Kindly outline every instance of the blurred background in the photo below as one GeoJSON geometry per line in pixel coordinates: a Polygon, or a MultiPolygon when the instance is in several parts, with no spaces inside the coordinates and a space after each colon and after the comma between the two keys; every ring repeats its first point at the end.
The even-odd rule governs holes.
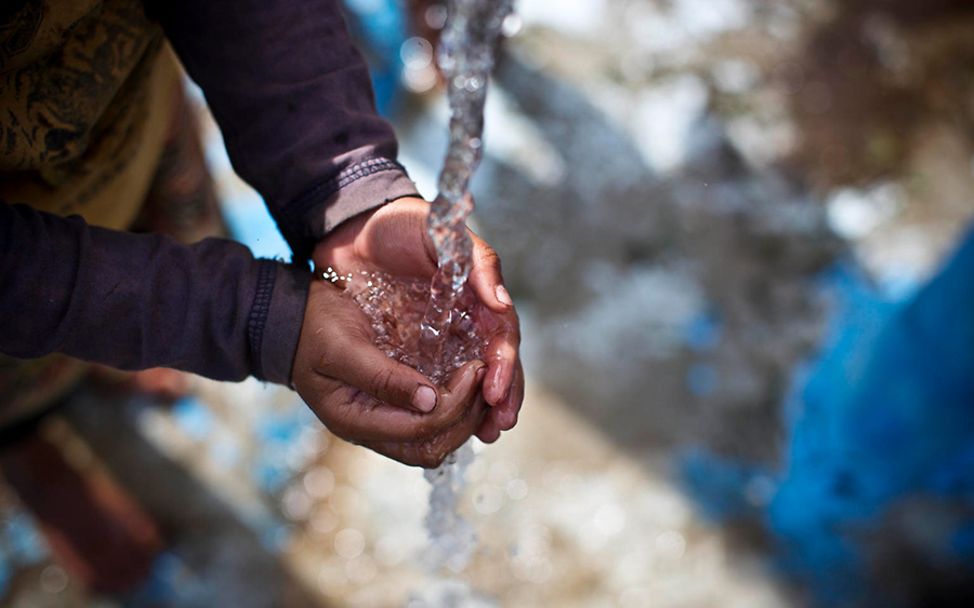
{"type": "MultiPolygon", "coordinates": [[[[192,395],[169,404],[81,389],[39,424],[35,462],[51,462],[44,484],[24,480],[16,459],[5,459],[0,497],[0,595],[8,606],[621,606],[629,607],[968,606],[974,597],[974,239],[966,235],[974,207],[974,5],[963,0],[518,0],[488,98],[484,163],[475,179],[475,229],[497,248],[522,318],[528,389],[519,425],[493,446],[476,445],[463,507],[478,532],[479,548],[467,571],[444,579],[422,569],[427,486],[422,474],[331,437],[292,392],[250,381],[236,386],[194,379],[192,395]],[[77,507],[66,489],[73,484],[96,498],[94,507],[77,507]]],[[[425,196],[432,197],[445,147],[448,112],[432,58],[446,8],[435,1],[345,0],[349,20],[372,67],[378,105],[399,130],[403,162],[425,196]]],[[[289,255],[257,195],[234,175],[201,95],[188,85],[229,231],[261,256],[289,255]]]]}

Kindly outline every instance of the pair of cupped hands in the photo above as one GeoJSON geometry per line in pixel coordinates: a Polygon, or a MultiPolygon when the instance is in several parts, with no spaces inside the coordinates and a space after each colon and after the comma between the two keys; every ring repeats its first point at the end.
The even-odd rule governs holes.
{"type": "Polygon", "coordinates": [[[433,469],[473,435],[490,444],[516,423],[524,392],[524,376],[518,352],[520,340],[518,317],[504,285],[498,257],[491,247],[471,231],[473,262],[467,286],[478,298],[471,316],[482,334],[489,337],[484,361],[470,361],[453,373],[442,386],[437,386],[415,369],[389,358],[373,344],[374,334],[368,319],[347,293],[321,278],[321,270],[330,266],[344,273],[366,270],[402,277],[431,279],[436,269],[436,255],[427,231],[428,202],[417,198],[402,198],[348,220],[317,245],[312,256],[318,278],[311,285],[292,374],[292,386],[333,434],[406,464],[433,469]]]}

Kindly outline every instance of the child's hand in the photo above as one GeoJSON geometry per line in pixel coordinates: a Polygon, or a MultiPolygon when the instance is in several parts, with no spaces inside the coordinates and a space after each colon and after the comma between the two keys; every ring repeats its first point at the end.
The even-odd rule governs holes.
{"type": "MultiPolygon", "coordinates": [[[[312,257],[318,268],[332,267],[344,272],[364,270],[402,276],[430,279],[436,270],[436,255],[427,231],[428,202],[415,198],[404,198],[346,221],[316,247],[312,257]]],[[[518,318],[509,295],[503,285],[499,258],[490,246],[470,231],[473,244],[473,265],[468,282],[482,305],[473,313],[484,334],[491,336],[486,351],[487,368],[482,394],[490,409],[476,433],[482,441],[494,442],[503,430],[511,429],[516,423],[524,392],[524,378],[518,352],[520,337],[518,318]]]]}
{"type": "Polygon", "coordinates": [[[351,298],[329,283],[314,280],[310,288],[306,312],[292,372],[292,381],[295,389],[329,430],[340,437],[407,464],[430,468],[438,466],[447,455],[458,448],[482,425],[487,408],[479,394],[486,367],[482,361],[472,361],[457,370],[443,387],[436,387],[416,370],[390,359],[374,346],[369,321],[351,298]]]}

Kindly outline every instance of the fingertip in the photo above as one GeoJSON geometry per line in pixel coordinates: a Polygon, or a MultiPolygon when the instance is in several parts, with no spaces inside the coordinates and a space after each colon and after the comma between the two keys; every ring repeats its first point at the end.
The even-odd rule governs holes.
{"type": "Polygon", "coordinates": [[[495,364],[491,366],[487,374],[482,390],[485,401],[492,407],[497,406],[501,400],[498,394],[497,383],[497,378],[499,374],[499,367],[501,366],[495,364]]]}
{"type": "Polygon", "coordinates": [[[498,314],[504,314],[510,311],[513,307],[513,301],[509,293],[500,281],[498,276],[482,271],[475,271],[471,273],[470,281],[479,300],[491,311],[498,314]]]}
{"type": "Polygon", "coordinates": [[[432,387],[425,385],[419,385],[415,391],[412,398],[411,403],[414,408],[422,413],[428,413],[435,409],[437,401],[437,393],[432,387]]]}
{"type": "Polygon", "coordinates": [[[501,432],[492,421],[488,420],[481,427],[476,434],[479,439],[486,444],[491,444],[497,441],[500,436],[501,432]]]}
{"type": "Polygon", "coordinates": [[[516,426],[518,417],[518,412],[515,410],[509,410],[505,409],[500,411],[497,416],[497,424],[500,429],[505,431],[510,430],[516,426]]]}
{"type": "Polygon", "coordinates": [[[511,382],[511,387],[503,404],[503,406],[515,412],[519,412],[525,395],[525,389],[523,369],[519,363],[515,369],[511,382]]]}
{"type": "Polygon", "coordinates": [[[452,400],[466,401],[480,385],[486,375],[487,365],[482,361],[476,359],[465,364],[460,368],[448,379],[446,384],[443,388],[446,397],[452,400]]]}
{"type": "Polygon", "coordinates": [[[428,379],[417,370],[389,357],[373,344],[361,339],[347,339],[340,345],[333,345],[327,375],[364,392],[380,401],[401,409],[425,413],[435,408],[439,400],[435,394],[431,396],[423,389],[436,390],[428,379]]]}
{"type": "Polygon", "coordinates": [[[496,252],[476,235],[471,234],[474,244],[474,266],[470,276],[470,280],[480,300],[492,311],[498,313],[505,313],[513,309],[513,301],[504,284],[500,260],[496,252]]]}
{"type": "Polygon", "coordinates": [[[491,406],[498,406],[502,404],[510,392],[512,376],[512,372],[507,368],[511,367],[503,362],[499,362],[494,365],[491,368],[484,386],[484,397],[491,406]]]}
{"type": "Polygon", "coordinates": [[[508,291],[504,285],[500,284],[496,286],[494,291],[496,299],[505,309],[513,306],[513,301],[508,291]]]}

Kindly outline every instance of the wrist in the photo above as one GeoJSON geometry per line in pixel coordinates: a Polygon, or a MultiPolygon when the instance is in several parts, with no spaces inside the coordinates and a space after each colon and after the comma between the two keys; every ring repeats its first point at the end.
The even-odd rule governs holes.
{"type": "Polygon", "coordinates": [[[258,379],[279,384],[290,385],[293,366],[306,308],[309,286],[312,278],[310,273],[298,267],[269,260],[259,260],[262,281],[259,285],[248,326],[248,338],[252,354],[254,374],[258,379]]]}
{"type": "Polygon", "coordinates": [[[401,166],[393,160],[380,157],[369,157],[348,167],[335,177],[312,187],[288,206],[293,211],[279,223],[293,249],[296,261],[303,262],[310,257],[317,242],[329,237],[337,229],[352,219],[399,199],[418,196],[416,187],[401,166]]]}

